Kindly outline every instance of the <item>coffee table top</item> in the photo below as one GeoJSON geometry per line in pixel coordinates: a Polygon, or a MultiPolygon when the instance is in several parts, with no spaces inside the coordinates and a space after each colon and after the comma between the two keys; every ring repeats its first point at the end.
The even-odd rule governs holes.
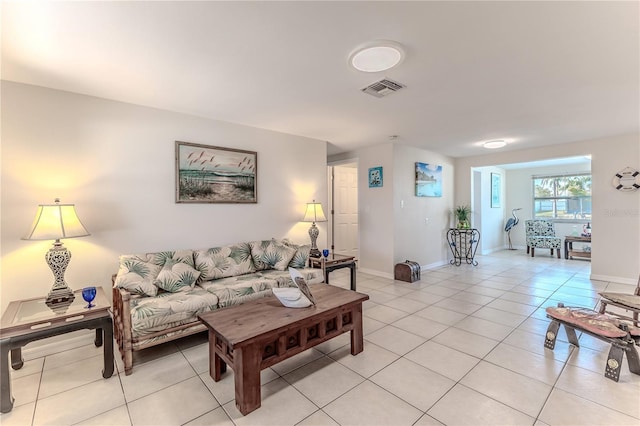
{"type": "Polygon", "coordinates": [[[369,299],[368,295],[325,284],[317,284],[309,286],[317,304],[304,308],[286,308],[273,295],[241,304],[197,315],[208,328],[223,336],[231,348],[248,342],[255,338],[271,332],[278,332],[294,323],[323,314],[334,309],[361,303],[369,299]]]}
{"type": "Polygon", "coordinates": [[[96,297],[92,303],[96,306],[86,309],[87,304],[82,297],[82,290],[74,291],[75,300],[64,310],[57,313],[45,304],[45,297],[35,298],[11,302],[2,316],[1,323],[1,337],[5,338],[28,333],[34,330],[62,325],[77,320],[102,316],[108,313],[110,305],[102,287],[96,286],[96,297]]]}

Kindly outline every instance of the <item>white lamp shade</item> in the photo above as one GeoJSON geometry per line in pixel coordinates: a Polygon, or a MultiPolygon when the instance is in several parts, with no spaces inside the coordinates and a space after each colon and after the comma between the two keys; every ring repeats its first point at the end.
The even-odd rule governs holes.
{"type": "Polygon", "coordinates": [[[316,203],[315,200],[311,203],[307,203],[305,215],[303,221],[306,222],[323,222],[327,221],[321,203],[316,203]]]}
{"type": "Polygon", "coordinates": [[[39,205],[35,218],[29,232],[23,239],[28,240],[47,240],[80,237],[90,235],[81,222],[76,213],[74,204],[43,204],[39,205]]]}

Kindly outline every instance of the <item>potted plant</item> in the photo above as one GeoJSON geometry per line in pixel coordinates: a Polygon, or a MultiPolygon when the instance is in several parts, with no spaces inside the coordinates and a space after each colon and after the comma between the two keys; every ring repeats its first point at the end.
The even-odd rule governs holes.
{"type": "Polygon", "coordinates": [[[458,222],[457,225],[458,228],[469,228],[469,223],[471,212],[470,206],[466,205],[459,205],[454,209],[454,213],[458,222]]]}

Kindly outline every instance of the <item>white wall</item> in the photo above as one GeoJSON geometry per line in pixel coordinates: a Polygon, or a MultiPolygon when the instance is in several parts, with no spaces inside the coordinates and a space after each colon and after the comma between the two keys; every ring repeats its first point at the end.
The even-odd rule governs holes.
{"type": "Polygon", "coordinates": [[[480,177],[479,190],[480,200],[473,200],[474,210],[472,214],[475,223],[480,223],[480,225],[475,225],[479,230],[481,236],[479,247],[479,253],[486,254],[505,248],[504,237],[504,217],[506,197],[505,186],[506,182],[504,169],[496,167],[483,167],[474,169],[479,174],[473,174],[480,177]],[[501,202],[499,207],[491,207],[491,173],[501,175],[500,198],[501,202]]]}
{"type": "Polygon", "coordinates": [[[388,266],[392,268],[396,263],[408,260],[416,261],[424,267],[439,265],[445,262],[450,254],[446,238],[446,232],[450,226],[454,199],[453,194],[454,180],[453,159],[427,150],[399,145],[394,145],[394,178],[393,195],[394,251],[393,262],[388,266]],[[442,176],[443,182],[442,197],[416,197],[415,192],[415,162],[442,165],[442,176]]]}
{"type": "MultiPolygon", "coordinates": [[[[511,212],[513,208],[523,208],[516,213],[521,222],[512,230],[511,235],[512,242],[515,247],[526,248],[524,220],[533,219],[533,191],[532,176],[537,175],[545,175],[564,174],[585,172],[590,173],[591,169],[590,164],[569,164],[544,167],[528,168],[507,170],[506,200],[508,204],[505,213],[507,218],[511,217],[511,212]]],[[[571,235],[574,225],[580,234],[582,231],[582,225],[587,223],[587,221],[582,221],[578,223],[555,223],[556,235],[561,236],[571,235]]]]}
{"type": "Polygon", "coordinates": [[[394,237],[393,232],[393,192],[395,176],[393,170],[393,146],[389,144],[384,144],[357,151],[358,165],[358,196],[360,248],[359,267],[361,271],[374,273],[379,272],[388,275],[391,271],[389,265],[393,264],[394,237]],[[368,188],[368,168],[383,166],[383,187],[368,188]]]}
{"type": "MultiPolygon", "coordinates": [[[[51,241],[24,241],[20,238],[27,232],[39,203],[50,203],[58,196],[64,202],[76,204],[76,210],[92,236],[62,241],[74,254],[65,276],[68,284],[75,289],[92,284],[110,288],[110,276],[117,271],[119,254],[185,248],[200,248],[256,239],[288,237],[297,242],[309,242],[308,224],[301,221],[306,203],[314,199],[327,205],[326,167],[326,142],[75,94],[3,81],[2,90],[1,248],[2,264],[0,291],[2,310],[12,300],[45,295],[53,283],[53,276],[44,260],[44,255],[51,245],[51,241]],[[258,151],[258,204],[175,204],[175,140],[258,151]]],[[[319,246],[326,246],[327,227],[325,223],[320,223],[319,246]]]]}
{"type": "Polygon", "coordinates": [[[591,155],[593,215],[592,262],[591,266],[592,278],[633,284],[637,281],[640,271],[640,191],[629,193],[622,193],[614,189],[611,183],[615,173],[628,166],[640,169],[640,134],[632,134],[543,147],[528,150],[499,152],[481,156],[456,159],[455,166],[455,204],[469,202],[471,196],[470,179],[471,167],[478,167],[586,155],[591,155]]]}
{"type": "Polygon", "coordinates": [[[395,264],[408,259],[419,262],[423,267],[440,265],[446,262],[450,254],[446,240],[446,231],[452,224],[451,212],[453,205],[453,159],[430,151],[389,143],[361,149],[357,151],[331,156],[330,162],[358,159],[358,191],[360,247],[359,270],[392,279],[395,264]],[[415,197],[415,162],[436,163],[443,166],[443,197],[415,197]],[[368,168],[383,166],[383,188],[368,188],[368,168]]]}

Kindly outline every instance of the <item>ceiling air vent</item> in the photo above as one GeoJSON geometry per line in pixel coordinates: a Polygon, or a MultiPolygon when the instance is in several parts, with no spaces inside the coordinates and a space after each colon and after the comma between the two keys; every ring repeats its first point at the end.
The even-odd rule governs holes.
{"type": "Polygon", "coordinates": [[[363,92],[379,98],[386,96],[401,89],[407,87],[400,83],[387,78],[386,78],[372,84],[360,90],[364,91],[363,92]]]}

